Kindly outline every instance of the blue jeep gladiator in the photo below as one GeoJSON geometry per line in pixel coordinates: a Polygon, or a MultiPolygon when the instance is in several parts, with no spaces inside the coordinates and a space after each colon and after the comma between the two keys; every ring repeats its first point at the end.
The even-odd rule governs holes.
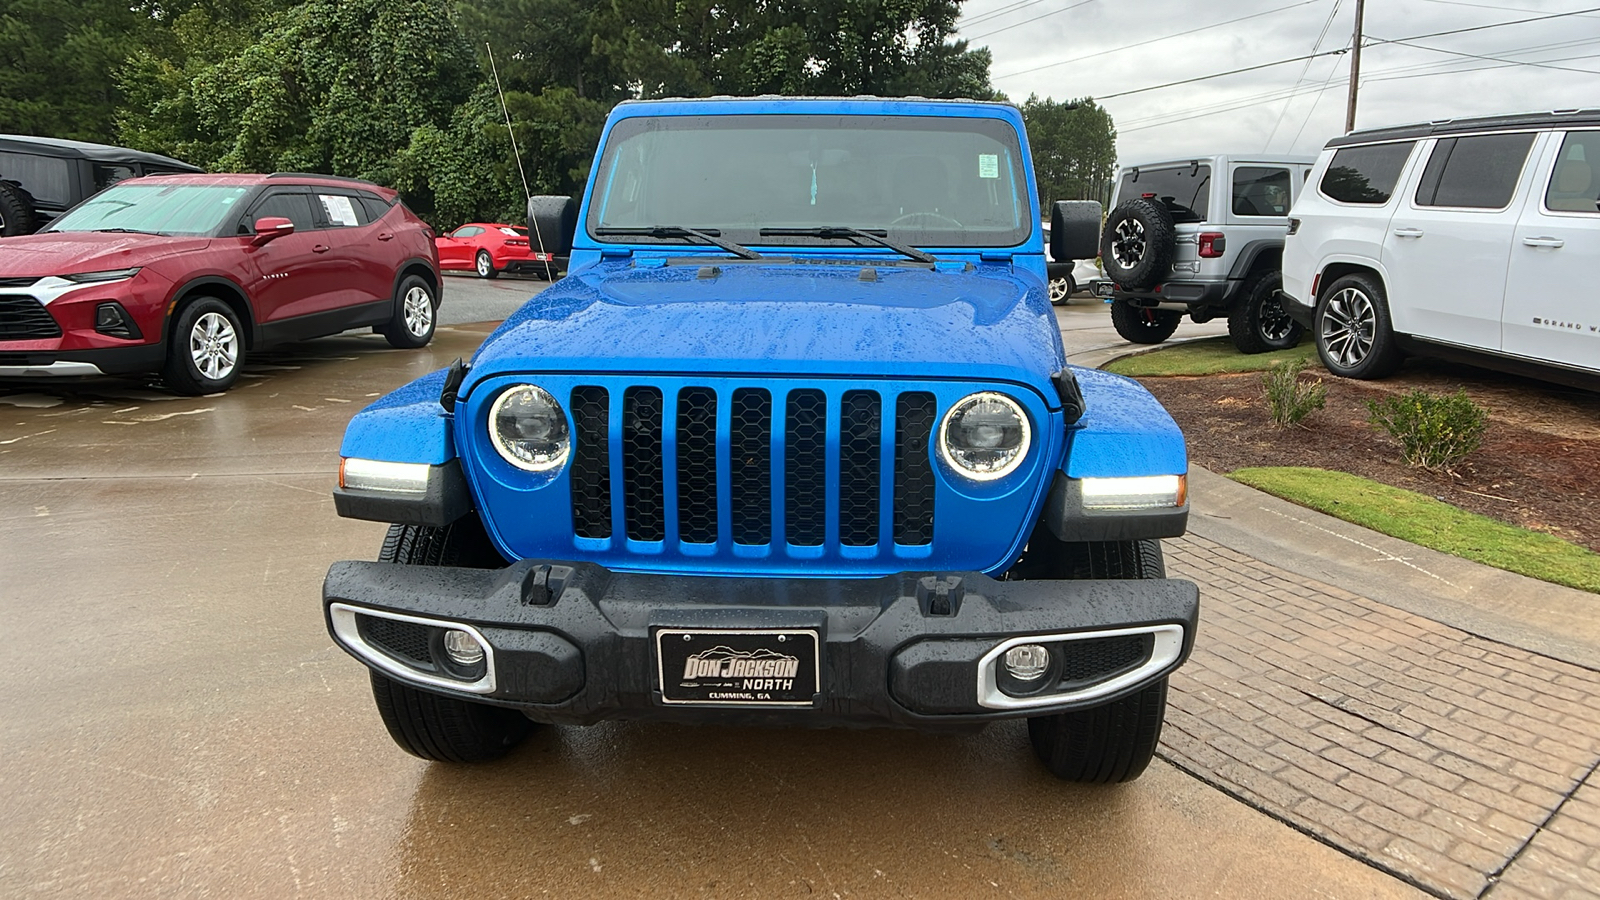
{"type": "MultiPolygon", "coordinates": [[[[1198,588],[1165,576],[1159,539],[1182,535],[1187,518],[1185,442],[1167,412],[1134,381],[1069,366],[1048,296],[1041,217],[1022,117],[1012,105],[963,101],[766,98],[624,102],[609,116],[583,198],[532,197],[529,224],[543,251],[570,256],[569,274],[507,318],[471,358],[398,389],[355,416],[345,436],[336,505],[340,515],[391,523],[377,562],[338,561],[324,581],[325,621],[336,643],[369,667],[377,708],[396,743],[423,759],[463,762],[502,756],[535,726],[622,718],[679,722],[964,727],[1023,716],[1042,764],[1069,781],[1104,782],[1137,778],[1152,756],[1161,730],[1169,674],[1189,656],[1197,626],[1198,588]]],[[[1055,203],[1052,254],[1063,260],[1093,255],[1101,219],[1098,203],[1055,203]]]]}

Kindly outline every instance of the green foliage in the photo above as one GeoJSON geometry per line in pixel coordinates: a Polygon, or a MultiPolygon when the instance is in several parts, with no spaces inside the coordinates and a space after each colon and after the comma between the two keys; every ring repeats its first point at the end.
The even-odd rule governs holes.
{"type": "Polygon", "coordinates": [[[115,85],[114,72],[154,27],[134,2],[114,0],[3,0],[0,4],[0,108],[0,132],[26,134],[104,142],[111,138],[114,114],[121,97],[115,85]]]}
{"type": "Polygon", "coordinates": [[[1276,364],[1263,374],[1263,390],[1267,402],[1270,419],[1274,427],[1285,428],[1298,425],[1313,412],[1324,408],[1328,389],[1320,378],[1310,381],[1302,380],[1300,376],[1310,363],[1304,357],[1276,364]]]}
{"type": "Polygon", "coordinates": [[[1369,423],[1385,431],[1401,443],[1402,458],[1410,465],[1433,470],[1447,470],[1479,448],[1487,426],[1487,414],[1461,390],[1451,395],[1436,395],[1418,389],[1405,394],[1368,402],[1369,423]]]}
{"type": "Polygon", "coordinates": [[[1151,352],[1144,352],[1122,357],[1104,366],[1107,371],[1130,377],[1188,376],[1265,371],[1282,362],[1296,360],[1311,361],[1315,356],[1315,346],[1309,341],[1291,349],[1259,354],[1240,354],[1227,336],[1214,338],[1175,342],[1151,352]]]}
{"type": "Polygon", "coordinates": [[[1031,143],[1041,209],[1048,209],[1051,202],[1058,200],[1085,199],[1108,200],[1110,184],[1116,169],[1115,128],[1111,116],[1091,99],[1062,102],[1039,98],[1034,94],[1021,107],[1031,143]]]}

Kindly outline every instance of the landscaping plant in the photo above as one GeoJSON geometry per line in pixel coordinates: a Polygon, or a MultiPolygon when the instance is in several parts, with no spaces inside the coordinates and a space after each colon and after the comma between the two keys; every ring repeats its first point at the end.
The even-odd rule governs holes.
{"type": "Polygon", "coordinates": [[[1481,444],[1487,425],[1487,414],[1461,390],[1449,395],[1434,394],[1421,390],[1414,390],[1406,394],[1368,402],[1369,422],[1375,427],[1381,428],[1400,442],[1404,461],[1411,465],[1435,471],[1446,471],[1475,451],[1481,444]]]}
{"type": "Polygon", "coordinates": [[[1273,427],[1284,428],[1298,425],[1311,413],[1324,407],[1328,390],[1320,378],[1310,381],[1301,381],[1300,376],[1310,363],[1304,357],[1275,364],[1263,374],[1264,391],[1273,427]]]}

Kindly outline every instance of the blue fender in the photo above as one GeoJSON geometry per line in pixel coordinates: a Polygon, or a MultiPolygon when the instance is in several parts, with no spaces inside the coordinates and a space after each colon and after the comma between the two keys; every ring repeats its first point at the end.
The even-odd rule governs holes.
{"type": "Polygon", "coordinates": [[[441,465],[456,458],[451,416],[440,406],[439,401],[447,370],[439,370],[416,380],[380,398],[355,416],[347,428],[340,452],[341,457],[356,457],[380,461],[441,465]]]}
{"type": "Polygon", "coordinates": [[[1069,443],[1061,468],[1071,478],[1186,474],[1188,468],[1186,445],[1180,429],[1165,409],[1142,385],[1131,379],[1098,370],[1074,368],[1080,389],[1084,395],[1086,412],[1069,432],[1069,443]]]}

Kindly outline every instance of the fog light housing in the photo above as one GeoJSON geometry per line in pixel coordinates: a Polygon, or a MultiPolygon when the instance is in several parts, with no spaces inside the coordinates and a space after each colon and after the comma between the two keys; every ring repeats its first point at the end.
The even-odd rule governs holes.
{"type": "Polygon", "coordinates": [[[1040,680],[1049,668],[1050,654],[1046,647],[1036,644],[1023,644],[1009,649],[1004,656],[1003,661],[1007,674],[1023,683],[1029,683],[1040,680]]]}
{"type": "Polygon", "coordinates": [[[142,335],[129,314],[118,302],[107,302],[97,305],[95,327],[98,332],[112,336],[128,339],[142,339],[142,335]]]}
{"type": "Polygon", "coordinates": [[[446,654],[453,663],[465,668],[475,667],[485,659],[485,652],[482,646],[474,636],[462,630],[452,629],[445,632],[443,640],[443,646],[446,654]]]}

